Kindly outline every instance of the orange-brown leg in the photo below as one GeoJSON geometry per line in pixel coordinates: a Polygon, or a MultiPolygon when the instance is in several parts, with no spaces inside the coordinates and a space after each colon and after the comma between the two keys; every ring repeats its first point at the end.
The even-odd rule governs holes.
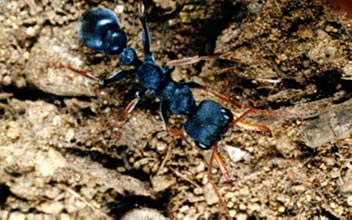
{"type": "Polygon", "coordinates": [[[56,68],[67,69],[79,74],[82,76],[87,78],[96,82],[101,86],[105,86],[106,85],[117,81],[125,77],[133,72],[135,70],[125,70],[121,69],[114,72],[106,79],[100,79],[91,74],[87,71],[83,70],[80,70],[74,67],[69,64],[64,64],[60,62],[50,62],[47,61],[44,63],[48,66],[46,67],[56,68]]]}
{"type": "Polygon", "coordinates": [[[47,67],[63,69],[67,69],[79,74],[82,76],[83,76],[96,82],[100,82],[100,80],[96,77],[88,72],[89,71],[81,70],[77,69],[72,66],[68,64],[64,64],[60,62],[52,62],[46,61],[45,63],[47,67]]]}
{"type": "MultiPolygon", "coordinates": [[[[101,80],[98,78],[89,73],[88,71],[82,70],[77,69],[72,66],[68,64],[64,64],[60,62],[45,62],[48,68],[49,67],[54,68],[67,69],[79,74],[100,84],[101,85],[105,85],[107,84],[118,80],[129,74],[129,71],[119,70],[113,73],[109,78],[105,80],[101,80]]],[[[136,98],[131,101],[123,110],[121,114],[119,115],[118,120],[115,124],[113,130],[113,131],[115,135],[115,139],[118,140],[121,138],[121,133],[119,128],[121,124],[126,118],[129,113],[133,110],[139,101],[140,99],[140,94],[136,92],[136,98]]]]}
{"type": "Polygon", "coordinates": [[[219,201],[219,205],[223,208],[224,211],[226,216],[229,220],[232,219],[229,211],[223,199],[217,186],[212,177],[212,172],[213,162],[214,158],[215,158],[219,165],[222,171],[225,170],[226,170],[226,175],[230,176],[222,159],[221,160],[220,164],[216,158],[220,157],[219,156],[218,152],[217,154],[217,149],[218,145],[216,143],[211,149],[211,155],[208,168],[208,180],[210,184],[211,184],[214,191],[217,196],[219,201]]]}
{"type": "Polygon", "coordinates": [[[238,108],[243,108],[243,104],[242,106],[241,104],[230,97],[220,93],[208,86],[203,85],[200,83],[194,81],[190,81],[185,83],[188,86],[193,89],[201,89],[219,98],[224,101],[228,102],[232,104],[238,108]]]}
{"type": "MultiPolygon", "coordinates": [[[[236,125],[239,126],[243,127],[247,129],[258,131],[266,132],[270,134],[271,134],[271,130],[267,127],[266,126],[253,124],[247,123],[240,121],[242,119],[246,117],[253,109],[247,109],[247,110],[240,115],[240,116],[233,120],[229,126],[228,126],[227,130],[231,128],[236,125]]],[[[224,161],[220,155],[215,150],[213,158],[215,159],[219,166],[221,171],[229,183],[233,181],[233,178],[229,173],[226,167],[226,165],[224,161]]]]}
{"type": "Polygon", "coordinates": [[[235,63],[239,63],[239,60],[235,58],[223,55],[221,55],[217,54],[219,55],[201,56],[185,57],[185,58],[174,60],[169,61],[166,65],[171,66],[180,66],[193,64],[201,61],[212,60],[228,60],[235,63]]]}
{"type": "MultiPolygon", "coordinates": [[[[180,139],[184,142],[188,141],[187,140],[182,129],[175,129],[170,127],[170,125],[164,122],[165,129],[170,136],[175,138],[175,139],[173,139],[175,142],[176,138],[178,138],[182,138],[180,139]]],[[[160,171],[164,168],[167,162],[171,156],[171,147],[172,146],[168,145],[168,149],[167,153],[164,157],[159,167],[157,173],[156,171],[156,175],[159,175],[160,171]]]]}
{"type": "MultiPolygon", "coordinates": [[[[194,88],[201,89],[217,97],[223,101],[227,102],[235,106],[240,109],[242,109],[246,107],[244,106],[230,97],[221,93],[220,93],[208,86],[199,83],[197,82],[191,81],[184,83],[190,87],[190,88],[194,88]]],[[[279,111],[260,110],[260,109],[251,108],[251,113],[256,114],[260,114],[279,115],[285,115],[290,114],[290,113],[279,111]]]]}
{"type": "Polygon", "coordinates": [[[228,170],[224,161],[220,155],[220,154],[215,151],[214,154],[214,158],[218,165],[222,173],[228,182],[230,183],[234,181],[234,179],[230,174],[228,170]]]}
{"type": "Polygon", "coordinates": [[[175,130],[175,128],[171,128],[168,124],[165,124],[165,128],[168,134],[174,137],[180,138],[183,140],[181,141],[186,141],[187,139],[184,133],[183,129],[176,128],[175,130]]]}
{"type": "MultiPolygon", "coordinates": [[[[240,109],[242,109],[246,107],[228,96],[218,92],[210,87],[197,82],[191,81],[190,81],[185,83],[185,84],[191,88],[200,89],[201,89],[217,97],[223,101],[227,102],[231,104],[240,109]]],[[[254,114],[272,115],[276,116],[280,116],[295,117],[304,119],[316,117],[318,112],[314,111],[315,112],[301,113],[295,113],[277,110],[264,110],[252,108],[251,113],[254,114]]],[[[263,126],[252,125],[247,123],[238,123],[239,126],[251,130],[255,130],[267,132],[266,128],[259,128],[263,126]],[[258,126],[259,129],[254,128],[258,126]]]]}
{"type": "Polygon", "coordinates": [[[263,125],[261,125],[253,124],[241,121],[238,121],[236,124],[236,126],[243,128],[247,130],[263,132],[269,133],[270,135],[272,134],[270,129],[267,127],[263,125]]]}
{"type": "Polygon", "coordinates": [[[140,100],[141,99],[139,94],[137,93],[135,98],[125,107],[121,113],[118,118],[118,120],[115,124],[113,128],[113,131],[115,135],[115,140],[118,141],[121,137],[122,133],[121,135],[120,127],[122,123],[126,120],[128,114],[131,113],[136,106],[140,100]]]}
{"type": "MultiPolygon", "coordinates": [[[[188,57],[176,60],[172,60],[167,63],[168,66],[178,66],[187,65],[199,62],[199,61],[210,60],[219,60],[217,59],[227,60],[231,61],[235,63],[239,63],[239,60],[235,58],[223,55],[213,55],[211,56],[198,56],[188,57]]],[[[238,108],[242,108],[246,107],[244,106],[230,97],[220,93],[213,89],[208,86],[202,85],[202,84],[191,81],[186,83],[190,88],[199,88],[204,90],[211,94],[212,94],[224,101],[228,102],[232,104],[238,108]]],[[[317,112],[302,113],[294,113],[282,111],[273,111],[267,110],[253,109],[252,113],[255,114],[263,114],[272,115],[285,116],[303,118],[310,118],[315,117],[317,116],[317,112]]]]}
{"type": "MultiPolygon", "coordinates": [[[[229,182],[233,182],[234,180],[232,176],[230,174],[223,159],[222,158],[217,152],[218,144],[215,144],[211,149],[211,155],[208,170],[208,180],[209,182],[212,186],[218,198],[220,206],[222,206],[226,215],[228,219],[231,219],[231,217],[228,209],[221,195],[217,186],[212,178],[213,159],[214,160],[215,159],[222,173],[227,180],[229,182]]],[[[250,108],[245,111],[239,116],[233,120],[227,129],[229,129],[236,125],[249,128],[249,129],[262,131],[271,133],[270,129],[264,126],[251,124],[243,122],[240,121],[247,116],[247,115],[256,110],[250,108]]]]}
{"type": "MultiPolygon", "coordinates": [[[[233,180],[226,167],[225,163],[221,157],[217,152],[218,144],[216,143],[211,149],[211,155],[209,163],[208,172],[208,180],[209,182],[212,186],[218,198],[220,206],[222,206],[226,215],[228,219],[231,219],[231,216],[227,207],[221,195],[217,186],[212,178],[212,174],[213,160],[215,159],[219,166],[221,171],[225,177],[229,182],[232,182],[233,180]]],[[[235,125],[239,121],[243,118],[247,116],[251,111],[251,109],[248,109],[238,117],[231,122],[230,126],[226,129],[229,129],[235,125]]]]}

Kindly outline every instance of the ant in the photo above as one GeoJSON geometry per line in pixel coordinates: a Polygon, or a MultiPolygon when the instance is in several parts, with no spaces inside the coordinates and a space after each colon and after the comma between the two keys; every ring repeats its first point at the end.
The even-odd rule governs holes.
{"type": "MultiPolygon", "coordinates": [[[[202,89],[212,94],[225,101],[232,103],[238,108],[243,109],[243,106],[230,98],[215,91],[208,87],[196,82],[192,81],[181,83],[173,80],[171,74],[174,70],[176,65],[183,65],[198,62],[199,60],[214,59],[223,59],[220,55],[187,58],[175,61],[171,61],[167,64],[157,65],[150,49],[151,43],[151,36],[148,27],[143,3],[139,1],[138,6],[139,11],[138,18],[142,25],[142,42],[144,50],[144,57],[143,62],[138,58],[136,52],[133,48],[127,47],[127,38],[125,33],[121,28],[119,20],[113,11],[105,8],[95,8],[85,11],[81,16],[78,22],[78,34],[80,41],[84,43],[87,47],[96,51],[103,52],[108,55],[119,55],[123,64],[134,68],[127,70],[121,69],[113,73],[106,79],[101,80],[85,71],[78,70],[71,66],[60,64],[56,67],[63,68],[67,68],[97,82],[102,86],[118,81],[128,76],[136,78],[143,88],[122,112],[118,119],[121,123],[126,117],[135,107],[143,95],[149,94],[158,98],[160,102],[160,114],[165,127],[168,132],[185,138],[182,131],[178,131],[170,129],[168,120],[170,115],[182,115],[187,117],[183,127],[185,132],[195,143],[200,148],[204,150],[211,150],[211,155],[208,170],[208,180],[212,186],[218,198],[220,204],[223,208],[228,219],[231,219],[229,211],[221,196],[217,186],[212,178],[212,168],[214,159],[218,164],[222,173],[229,182],[234,181],[227,170],[225,163],[217,151],[218,143],[232,127],[237,126],[243,127],[247,129],[271,133],[270,129],[264,126],[251,124],[240,121],[250,113],[269,113],[269,111],[248,108],[236,118],[231,111],[212,100],[204,100],[197,104],[193,95],[192,89],[202,89]]],[[[116,127],[116,133],[119,139],[118,127],[116,127]]]]}

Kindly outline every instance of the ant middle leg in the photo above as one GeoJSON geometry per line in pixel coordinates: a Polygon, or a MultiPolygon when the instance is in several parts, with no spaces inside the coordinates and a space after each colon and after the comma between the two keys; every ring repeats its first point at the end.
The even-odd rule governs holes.
{"type": "Polygon", "coordinates": [[[121,134],[120,128],[121,124],[125,121],[128,115],[129,114],[133,111],[136,106],[141,99],[141,98],[145,93],[144,89],[143,91],[139,92],[136,92],[135,97],[122,111],[119,116],[113,128],[113,131],[115,135],[115,140],[117,141],[121,138],[122,132],[121,134]]]}
{"type": "Polygon", "coordinates": [[[208,181],[211,185],[215,193],[218,198],[219,202],[219,204],[223,209],[227,218],[229,219],[233,219],[232,218],[228,209],[221,195],[218,187],[214,181],[212,177],[212,171],[214,158],[216,160],[220,168],[220,169],[225,177],[230,179],[232,183],[232,178],[229,173],[223,160],[217,152],[218,144],[216,143],[211,149],[211,156],[209,162],[208,171],[207,178],[208,176],[208,181]]]}
{"type": "MultiPolygon", "coordinates": [[[[188,86],[193,89],[201,89],[207,92],[208,93],[213,95],[224,101],[229,103],[240,109],[242,109],[246,107],[233,99],[232,98],[217,91],[210,87],[194,81],[190,81],[185,83],[188,86]]],[[[260,109],[250,108],[252,114],[273,115],[277,116],[281,116],[302,117],[300,118],[313,117],[311,116],[315,113],[301,114],[293,113],[277,110],[271,111],[273,110],[264,110],[260,109]]],[[[249,130],[262,131],[267,132],[268,129],[267,129],[262,126],[255,125],[250,123],[238,122],[237,125],[244,128],[249,130]]]]}

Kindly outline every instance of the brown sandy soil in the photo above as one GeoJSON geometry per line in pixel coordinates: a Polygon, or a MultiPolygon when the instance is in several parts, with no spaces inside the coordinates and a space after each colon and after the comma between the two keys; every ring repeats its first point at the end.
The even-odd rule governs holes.
{"type": "MultiPolygon", "coordinates": [[[[151,98],[143,100],[120,127],[121,139],[117,141],[112,130],[119,114],[132,98],[140,86],[132,79],[121,80],[112,86],[100,88],[91,81],[69,70],[46,67],[45,61],[66,63],[102,78],[122,67],[118,57],[109,57],[84,48],[77,39],[76,24],[80,14],[87,9],[98,6],[115,10],[129,39],[129,43],[142,57],[142,49],[140,37],[141,27],[136,17],[137,8],[133,1],[67,1],[61,0],[45,1],[0,1],[0,219],[221,219],[225,217],[207,180],[207,170],[210,151],[201,151],[190,141],[184,142],[167,134],[160,119],[158,101],[151,98]]],[[[246,105],[261,109],[282,111],[276,115],[253,115],[244,121],[266,125],[272,130],[272,135],[247,131],[240,128],[233,128],[220,145],[220,151],[235,182],[227,183],[216,165],[213,176],[233,217],[239,219],[352,219],[352,213],[352,98],[352,35],[352,21],[323,1],[290,1],[280,0],[258,1],[200,1],[194,0],[172,1],[150,0],[145,2],[152,39],[152,50],[159,64],[178,58],[219,53],[239,60],[236,64],[225,61],[210,61],[176,68],[172,78],[178,81],[194,80],[204,83],[246,105]]],[[[194,91],[197,101],[207,98],[222,101],[201,91],[194,91]]],[[[181,126],[184,118],[171,117],[171,125],[181,126]]],[[[235,107],[221,102],[237,114],[241,112],[235,107]]]]}

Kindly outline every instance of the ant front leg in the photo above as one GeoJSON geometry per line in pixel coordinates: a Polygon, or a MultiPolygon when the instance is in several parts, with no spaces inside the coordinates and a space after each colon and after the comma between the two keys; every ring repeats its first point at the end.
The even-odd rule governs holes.
{"type": "Polygon", "coordinates": [[[271,130],[267,127],[263,125],[254,124],[241,121],[238,121],[236,124],[237,126],[247,130],[260,132],[264,132],[269,134],[272,135],[272,134],[271,130]]]}
{"type": "Polygon", "coordinates": [[[134,72],[134,70],[120,70],[116,71],[110,75],[107,79],[102,79],[102,80],[91,74],[88,71],[84,70],[80,70],[76,68],[69,64],[65,64],[60,62],[47,62],[49,61],[45,62],[46,66],[52,68],[67,69],[72,71],[84,77],[94,81],[95,82],[97,82],[100,86],[104,86],[112,83],[124,78],[134,72]]]}
{"type": "Polygon", "coordinates": [[[216,160],[223,174],[227,179],[230,182],[234,181],[232,180],[234,179],[230,176],[225,164],[223,160],[217,152],[218,144],[215,144],[211,149],[211,155],[208,168],[208,182],[211,184],[214,191],[218,198],[220,206],[222,207],[224,211],[226,216],[228,219],[232,219],[232,218],[226,204],[225,203],[221,195],[218,187],[214,181],[212,177],[212,171],[214,158],[216,160]]]}
{"type": "Polygon", "coordinates": [[[258,110],[251,108],[249,108],[239,116],[233,120],[229,126],[228,126],[226,130],[228,130],[237,125],[241,126],[241,124],[244,128],[248,127],[249,130],[257,130],[270,133],[271,135],[271,130],[267,127],[266,126],[250,124],[250,123],[241,122],[241,120],[247,116],[249,114],[258,110]]]}
{"type": "Polygon", "coordinates": [[[108,85],[109,84],[113,83],[120,80],[120,79],[124,78],[134,72],[134,70],[124,70],[120,69],[111,74],[107,79],[99,80],[99,85],[104,86],[108,85]]]}
{"type": "MultiPolygon", "coordinates": [[[[229,183],[234,181],[233,177],[229,174],[228,170],[224,161],[218,153],[217,154],[218,143],[216,142],[211,148],[211,155],[208,168],[208,180],[209,182],[212,186],[214,191],[218,198],[220,206],[222,206],[226,215],[228,219],[232,219],[232,218],[226,205],[219,191],[218,187],[214,181],[212,177],[213,162],[215,158],[215,160],[219,166],[220,169],[222,173],[229,183]]],[[[248,109],[239,116],[233,120],[232,121],[225,130],[228,130],[234,126],[238,123],[250,113],[254,110],[252,109],[248,109]]]]}
{"type": "Polygon", "coordinates": [[[100,80],[96,77],[88,72],[89,71],[81,70],[80,70],[76,68],[69,64],[65,64],[61,62],[53,62],[45,61],[45,65],[50,68],[56,68],[63,69],[67,69],[79,74],[80,75],[84,77],[99,83],[100,80]]]}
{"type": "MultiPolygon", "coordinates": [[[[240,109],[242,109],[246,107],[230,97],[221,93],[218,92],[210,87],[194,81],[190,81],[185,83],[183,83],[193,89],[201,89],[217,97],[223,101],[227,102],[235,106],[240,109]]],[[[250,108],[252,114],[274,115],[279,116],[304,117],[303,116],[303,114],[297,114],[281,111],[279,111],[275,110],[275,111],[256,109],[254,108],[250,108]]],[[[264,126],[247,123],[239,121],[237,124],[240,127],[244,128],[248,130],[261,131],[271,133],[269,128],[268,130],[268,128],[264,126]]]]}

